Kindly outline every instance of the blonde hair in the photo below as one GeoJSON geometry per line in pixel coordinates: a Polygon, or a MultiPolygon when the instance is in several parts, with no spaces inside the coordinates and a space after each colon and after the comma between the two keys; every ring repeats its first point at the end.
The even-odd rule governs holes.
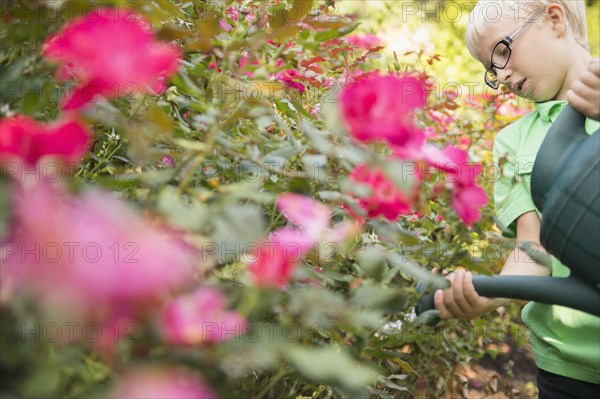
{"type": "Polygon", "coordinates": [[[523,21],[530,17],[539,10],[551,4],[557,4],[563,7],[568,23],[572,29],[576,42],[585,49],[589,50],[587,31],[586,9],[585,0],[479,0],[471,12],[468,20],[466,34],[466,44],[469,51],[474,58],[482,61],[482,57],[489,57],[488,53],[480,56],[481,46],[481,42],[484,36],[486,24],[493,23],[499,23],[511,20],[515,22],[523,21]]]}

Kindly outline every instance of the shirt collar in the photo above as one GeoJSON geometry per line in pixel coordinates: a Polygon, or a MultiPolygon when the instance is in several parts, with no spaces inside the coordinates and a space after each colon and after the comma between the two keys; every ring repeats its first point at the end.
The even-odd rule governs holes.
{"type": "Polygon", "coordinates": [[[540,102],[534,104],[535,108],[544,122],[553,123],[563,108],[568,102],[564,100],[550,100],[552,101],[540,102]]]}

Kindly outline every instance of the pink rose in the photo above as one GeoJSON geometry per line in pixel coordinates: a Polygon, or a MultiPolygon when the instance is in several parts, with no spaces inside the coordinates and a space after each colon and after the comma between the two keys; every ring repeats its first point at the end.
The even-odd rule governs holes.
{"type": "Polygon", "coordinates": [[[357,47],[368,50],[372,48],[380,46],[382,43],[381,39],[375,35],[370,34],[362,35],[358,35],[354,34],[356,35],[351,35],[347,36],[348,43],[357,47]]]}
{"type": "Polygon", "coordinates": [[[110,194],[93,189],[88,189],[76,197],[60,192],[49,184],[44,182],[28,187],[20,186],[16,188],[13,207],[16,228],[3,244],[5,256],[2,273],[9,273],[21,292],[26,292],[43,306],[82,318],[102,322],[116,315],[132,314],[153,308],[173,293],[188,287],[192,282],[199,255],[176,234],[144,218],[128,204],[110,194]]]}
{"type": "Polygon", "coordinates": [[[291,278],[296,265],[302,260],[313,247],[319,243],[336,244],[344,241],[358,232],[359,226],[354,222],[343,222],[330,227],[331,211],[329,207],[310,197],[294,193],[284,193],[277,198],[276,205],[279,210],[294,226],[281,228],[273,232],[259,247],[252,255],[254,257],[248,268],[251,278],[256,285],[267,287],[274,287],[282,290],[291,278]]]}
{"type": "Polygon", "coordinates": [[[464,185],[470,185],[475,183],[477,177],[481,172],[481,165],[470,163],[468,157],[468,153],[460,148],[453,146],[449,146],[441,150],[431,145],[427,145],[423,150],[425,156],[425,160],[431,165],[437,169],[446,172],[449,182],[464,185]]]}
{"type": "Polygon", "coordinates": [[[219,23],[220,27],[226,32],[230,32],[234,29],[233,28],[224,18],[219,21],[219,23]]]}
{"type": "Polygon", "coordinates": [[[372,218],[382,215],[389,221],[396,221],[401,214],[407,215],[412,213],[412,206],[414,202],[416,194],[416,186],[411,194],[407,195],[395,185],[393,181],[379,168],[371,168],[368,164],[363,164],[356,167],[350,176],[350,180],[355,183],[368,186],[371,190],[371,194],[367,196],[362,196],[358,198],[359,206],[366,211],[369,217],[372,218]]]}
{"type": "Polygon", "coordinates": [[[161,316],[161,329],[166,341],[174,344],[195,345],[207,342],[222,342],[239,335],[243,333],[247,324],[246,320],[235,312],[226,310],[226,298],[220,291],[212,287],[202,287],[190,294],[176,298],[167,304],[161,316]]]}
{"type": "Polygon", "coordinates": [[[68,24],[57,34],[47,39],[43,48],[43,55],[50,60],[56,61],[59,65],[57,72],[60,79],[75,79],[79,83],[74,92],[62,99],[61,104],[62,109],[73,109],[82,107],[99,96],[110,99],[142,92],[147,93],[163,91],[163,84],[156,81],[165,80],[177,70],[180,52],[174,45],[158,43],[150,30],[150,25],[139,15],[116,8],[100,8],[81,16],[68,24]]]}
{"type": "Polygon", "coordinates": [[[230,6],[226,8],[225,12],[226,16],[237,22],[239,21],[239,11],[238,7],[232,6],[230,6]]]}
{"type": "Polygon", "coordinates": [[[309,197],[294,193],[284,193],[278,197],[276,203],[277,207],[290,222],[301,228],[304,233],[313,240],[317,241],[325,229],[328,228],[331,215],[329,207],[309,197]]]}
{"type": "Polygon", "coordinates": [[[315,243],[313,239],[309,238],[305,233],[299,230],[291,228],[282,228],[272,233],[264,242],[260,244],[258,249],[251,254],[252,259],[248,266],[250,277],[254,284],[263,287],[269,287],[283,290],[288,282],[291,278],[296,266],[308,252],[315,243]]]}
{"type": "Polygon", "coordinates": [[[299,91],[303,93],[305,90],[305,86],[298,82],[297,81],[300,75],[296,70],[292,69],[281,71],[275,74],[276,79],[285,85],[291,88],[297,89],[299,91]]]}
{"type": "Polygon", "coordinates": [[[474,222],[478,221],[481,218],[480,209],[488,203],[488,196],[482,188],[476,185],[462,186],[458,185],[452,195],[451,203],[452,207],[466,225],[470,228],[474,222]]]}
{"type": "Polygon", "coordinates": [[[386,76],[375,76],[360,80],[350,84],[344,88],[340,96],[342,115],[349,131],[356,140],[365,143],[376,141],[386,141],[398,155],[404,158],[412,157],[419,152],[425,140],[425,133],[415,126],[415,110],[424,106],[426,101],[426,92],[421,81],[411,76],[406,76],[399,78],[393,75],[386,76]]]}
{"type": "Polygon", "coordinates": [[[25,116],[17,116],[0,121],[0,154],[17,157],[29,165],[35,165],[43,156],[55,156],[69,162],[76,162],[80,160],[90,147],[92,135],[87,128],[83,126],[71,116],[67,115],[60,120],[49,124],[42,124],[25,116]]]}
{"type": "Polygon", "coordinates": [[[136,369],[129,370],[119,377],[116,385],[110,394],[110,398],[129,399],[165,398],[174,399],[217,399],[217,395],[213,391],[198,375],[198,373],[184,368],[169,366],[141,366],[136,369]]]}
{"type": "Polygon", "coordinates": [[[423,150],[425,160],[431,165],[447,174],[447,184],[452,191],[451,205],[458,215],[467,226],[471,227],[473,223],[480,219],[480,208],[488,203],[488,197],[484,190],[476,184],[477,178],[481,172],[481,165],[469,163],[467,152],[457,147],[451,146],[445,148],[441,150],[433,146],[427,145],[423,150]]]}

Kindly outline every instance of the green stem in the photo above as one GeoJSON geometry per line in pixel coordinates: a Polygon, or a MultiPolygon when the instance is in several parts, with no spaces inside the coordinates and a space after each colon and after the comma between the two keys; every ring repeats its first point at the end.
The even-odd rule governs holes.
{"type": "Polygon", "coordinates": [[[258,396],[256,396],[256,399],[260,399],[264,397],[275,385],[282,378],[289,373],[289,372],[284,369],[280,369],[276,375],[272,378],[270,380],[268,385],[262,390],[258,396]]]}
{"type": "MultiPolygon", "coordinates": [[[[118,150],[122,147],[122,143],[119,143],[115,149],[103,160],[96,163],[92,169],[88,172],[86,173],[90,174],[94,173],[99,167],[107,163],[106,162],[106,161],[111,159],[118,150]]],[[[75,176],[79,176],[83,173],[83,169],[79,169],[79,170],[75,175],[75,176]]]]}
{"type": "Polygon", "coordinates": [[[188,169],[183,177],[179,186],[179,194],[183,193],[196,169],[204,160],[206,155],[211,149],[220,131],[221,126],[220,123],[215,123],[211,128],[207,135],[207,139],[205,143],[206,147],[200,152],[191,158],[188,164],[188,169]]]}

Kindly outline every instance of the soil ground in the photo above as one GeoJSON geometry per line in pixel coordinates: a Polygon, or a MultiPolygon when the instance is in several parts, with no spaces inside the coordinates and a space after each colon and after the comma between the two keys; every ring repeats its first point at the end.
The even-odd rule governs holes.
{"type": "Polygon", "coordinates": [[[519,346],[510,339],[505,342],[506,346],[498,354],[494,359],[490,356],[485,357],[467,367],[464,371],[464,375],[467,379],[463,397],[471,399],[532,399],[537,398],[536,378],[537,372],[533,354],[529,345],[519,346]]]}

